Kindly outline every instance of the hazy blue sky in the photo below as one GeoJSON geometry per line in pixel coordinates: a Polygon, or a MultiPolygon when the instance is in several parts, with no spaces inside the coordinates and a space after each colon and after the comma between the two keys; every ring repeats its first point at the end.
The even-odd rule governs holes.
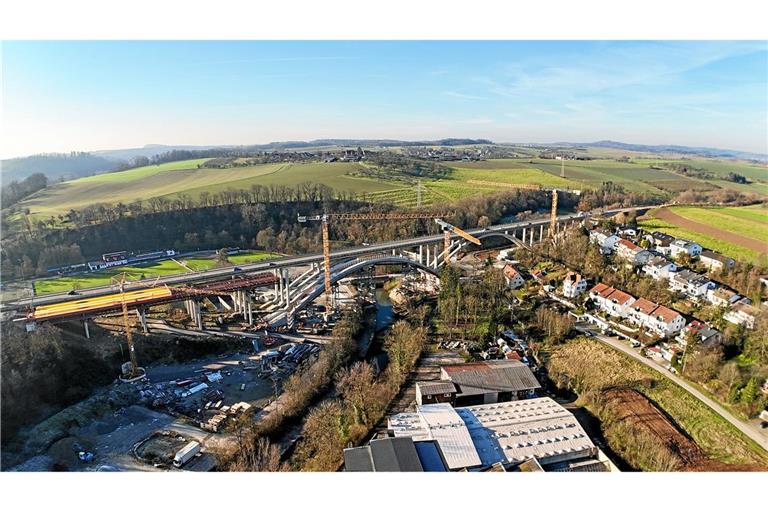
{"type": "Polygon", "coordinates": [[[587,141],[609,139],[638,143],[712,146],[768,153],[768,43],[760,42],[224,42],[5,42],[2,47],[3,95],[2,155],[8,157],[48,151],[91,150],[161,144],[241,144],[321,138],[376,138],[427,139],[447,137],[485,137],[501,142],[587,141]]]}

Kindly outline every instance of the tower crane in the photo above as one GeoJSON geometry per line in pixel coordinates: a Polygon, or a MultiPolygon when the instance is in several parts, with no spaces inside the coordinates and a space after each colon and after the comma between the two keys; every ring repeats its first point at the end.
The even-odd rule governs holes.
{"type": "Polygon", "coordinates": [[[311,216],[305,216],[299,215],[297,219],[300,223],[312,221],[317,221],[321,222],[324,269],[324,276],[326,307],[331,308],[331,273],[330,258],[329,235],[329,225],[332,221],[349,220],[367,221],[376,220],[406,220],[435,218],[435,214],[421,213],[327,213],[311,216]]]}
{"type": "Polygon", "coordinates": [[[118,280],[114,277],[112,277],[111,281],[119,286],[120,293],[122,294],[121,300],[122,306],[122,314],[130,361],[130,369],[128,372],[124,372],[129,379],[138,377],[143,374],[138,365],[131,327],[130,326],[128,308],[125,298],[125,289],[126,273],[124,272],[120,274],[120,279],[118,280]]]}

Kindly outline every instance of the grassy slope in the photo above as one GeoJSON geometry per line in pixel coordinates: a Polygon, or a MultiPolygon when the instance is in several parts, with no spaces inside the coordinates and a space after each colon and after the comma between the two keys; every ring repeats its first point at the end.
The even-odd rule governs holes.
{"type": "MultiPolygon", "coordinates": [[[[666,221],[651,217],[646,217],[639,222],[640,226],[649,231],[661,231],[672,235],[679,238],[695,240],[706,248],[722,253],[742,261],[750,261],[754,262],[764,260],[766,256],[755,251],[739,245],[728,242],[694,231],[688,230],[672,224],[666,221]]],[[[697,216],[692,219],[701,222],[705,222],[706,216],[697,216]]],[[[725,229],[719,225],[715,221],[712,225],[725,229]]],[[[673,210],[677,213],[677,208],[673,210]]],[[[733,231],[739,233],[741,231],[733,231]]]]}
{"type": "Polygon", "coordinates": [[[36,295],[40,295],[78,289],[109,285],[113,276],[117,276],[126,271],[126,280],[131,281],[148,278],[184,273],[188,271],[180,265],[171,260],[164,260],[158,262],[109,268],[102,271],[79,275],[65,276],[40,280],[34,282],[36,295]]]}
{"type": "Polygon", "coordinates": [[[252,184],[293,186],[306,181],[322,183],[339,190],[351,192],[376,191],[394,189],[400,186],[384,182],[346,175],[358,169],[358,164],[349,163],[273,164],[266,164],[240,168],[222,169],[197,168],[206,159],[198,159],[146,167],[74,180],[53,186],[25,201],[22,206],[29,207],[34,217],[46,217],[61,214],[96,203],[123,203],[163,196],[173,197],[183,192],[197,198],[202,191],[214,192],[229,189],[250,189],[252,184]]]}
{"type": "MultiPolygon", "coordinates": [[[[684,218],[757,240],[768,242],[768,223],[764,220],[757,220],[750,218],[739,216],[739,208],[708,208],[686,207],[673,207],[672,211],[684,218]],[[736,215],[731,214],[736,211],[736,215]]],[[[747,214],[759,214],[759,212],[752,211],[748,211],[747,214]]]]}
{"type": "MultiPolygon", "coordinates": [[[[184,265],[195,271],[202,271],[216,267],[216,261],[214,257],[190,257],[177,260],[181,263],[181,265],[171,260],[166,260],[135,265],[115,267],[98,272],[79,275],[57,277],[48,279],[39,280],[35,282],[35,290],[37,295],[41,295],[59,292],[107,285],[111,283],[111,278],[126,271],[126,280],[133,281],[145,278],[180,274],[188,272],[184,265]]],[[[247,251],[228,257],[233,264],[250,263],[278,257],[278,254],[258,251],[247,251]]]]}

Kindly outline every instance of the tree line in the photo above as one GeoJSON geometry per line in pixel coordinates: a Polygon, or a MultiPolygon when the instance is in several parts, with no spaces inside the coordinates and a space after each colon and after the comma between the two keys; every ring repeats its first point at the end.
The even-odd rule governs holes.
{"type": "Polygon", "coordinates": [[[47,177],[42,173],[34,173],[20,181],[13,180],[8,183],[3,185],[0,199],[0,203],[3,209],[8,208],[34,193],[47,187],[48,181],[47,177]]]}

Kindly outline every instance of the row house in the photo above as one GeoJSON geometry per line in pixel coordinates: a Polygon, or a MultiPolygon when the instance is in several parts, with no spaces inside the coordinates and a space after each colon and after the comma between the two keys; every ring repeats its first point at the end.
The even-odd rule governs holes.
{"type": "Polygon", "coordinates": [[[641,326],[661,336],[668,336],[680,331],[684,327],[686,322],[683,316],[678,312],[664,306],[655,303],[644,298],[640,298],[633,303],[629,309],[628,319],[633,323],[641,326]]]}
{"type": "Polygon", "coordinates": [[[622,291],[606,285],[601,282],[590,290],[590,298],[604,311],[610,315],[625,318],[628,314],[630,305],[635,301],[634,297],[622,291]]]}
{"type": "Polygon", "coordinates": [[[636,266],[645,264],[651,258],[651,253],[628,240],[624,239],[619,239],[615,245],[616,256],[627,261],[636,266]]]}
{"type": "Polygon", "coordinates": [[[567,298],[576,298],[587,290],[587,282],[585,278],[576,272],[569,271],[566,276],[563,282],[563,296],[567,298]]]}
{"type": "Polygon", "coordinates": [[[669,254],[670,250],[669,249],[670,245],[675,241],[675,237],[659,231],[655,231],[645,236],[646,241],[647,240],[655,246],[657,251],[664,254],[669,254]]]}
{"type": "Polygon", "coordinates": [[[702,250],[699,256],[699,261],[711,272],[718,272],[722,270],[726,270],[732,268],[735,264],[735,260],[716,252],[709,250],[702,250]]]}
{"type": "Polygon", "coordinates": [[[660,256],[651,257],[643,266],[641,270],[655,280],[670,279],[672,273],[677,272],[678,268],[676,264],[660,256]]]}
{"type": "Polygon", "coordinates": [[[716,284],[704,276],[686,269],[677,272],[673,273],[669,281],[669,288],[674,291],[678,291],[693,299],[697,299],[705,297],[709,289],[715,288],[716,284]]]}

